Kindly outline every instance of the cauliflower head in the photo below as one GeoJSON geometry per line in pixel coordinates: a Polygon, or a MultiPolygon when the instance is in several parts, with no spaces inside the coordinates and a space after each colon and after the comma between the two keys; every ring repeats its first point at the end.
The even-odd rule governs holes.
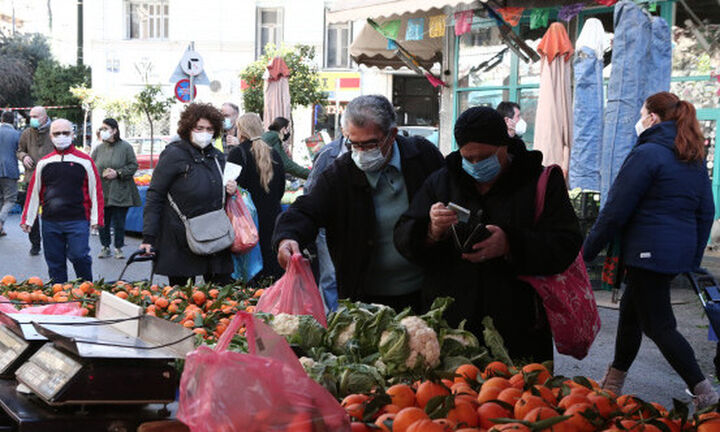
{"type": "Polygon", "coordinates": [[[401,320],[400,323],[406,330],[409,337],[409,344],[410,352],[405,362],[407,369],[413,369],[419,366],[434,368],[440,365],[440,346],[436,332],[422,319],[416,316],[409,316],[401,320]]]}
{"type": "Polygon", "coordinates": [[[300,316],[283,313],[279,314],[275,315],[272,321],[271,326],[275,332],[287,338],[293,335],[298,332],[300,323],[300,316]]]}

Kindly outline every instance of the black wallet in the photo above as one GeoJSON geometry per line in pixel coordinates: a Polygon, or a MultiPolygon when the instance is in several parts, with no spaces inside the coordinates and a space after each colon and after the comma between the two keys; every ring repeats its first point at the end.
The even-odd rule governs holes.
{"type": "Polygon", "coordinates": [[[474,224],[460,222],[460,223],[453,225],[451,228],[453,238],[456,248],[462,253],[471,253],[475,251],[472,248],[474,245],[488,238],[492,234],[483,223],[479,222],[474,224]]]}

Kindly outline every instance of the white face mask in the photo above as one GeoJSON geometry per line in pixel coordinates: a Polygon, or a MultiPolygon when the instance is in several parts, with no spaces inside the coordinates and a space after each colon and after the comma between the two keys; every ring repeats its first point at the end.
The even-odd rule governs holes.
{"type": "Polygon", "coordinates": [[[371,150],[362,151],[351,149],[352,153],[351,157],[358,168],[363,171],[368,172],[373,172],[379,170],[384,165],[386,158],[382,153],[381,149],[378,147],[371,150]]]}
{"type": "Polygon", "coordinates": [[[206,148],[211,142],[214,134],[207,132],[198,132],[192,131],[191,135],[191,139],[192,143],[201,148],[206,148]]]}
{"type": "Polygon", "coordinates": [[[112,136],[111,132],[107,130],[103,130],[100,132],[100,136],[101,140],[106,141],[110,140],[110,139],[112,136]]]}
{"type": "Polygon", "coordinates": [[[51,139],[54,145],[58,150],[62,150],[66,149],[71,146],[72,142],[72,136],[61,135],[56,137],[52,137],[51,139]]]}
{"type": "Polygon", "coordinates": [[[527,123],[523,120],[525,119],[520,118],[516,124],[515,127],[515,131],[516,135],[524,135],[527,130],[527,123]]]}
{"type": "Polygon", "coordinates": [[[635,130],[637,135],[640,136],[644,131],[648,129],[648,128],[644,126],[643,121],[644,117],[641,117],[635,125],[635,130]]]}

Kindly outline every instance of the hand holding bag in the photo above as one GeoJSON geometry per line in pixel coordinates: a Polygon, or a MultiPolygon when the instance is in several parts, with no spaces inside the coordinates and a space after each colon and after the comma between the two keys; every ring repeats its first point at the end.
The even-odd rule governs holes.
{"type": "MultiPolygon", "coordinates": [[[[225,210],[225,193],[224,186],[221,182],[223,197],[223,207],[219,209],[191,218],[187,218],[181,211],[168,192],[168,199],[170,204],[184,224],[188,246],[192,252],[198,255],[210,255],[228,248],[233,244],[235,236],[233,228],[225,210]]],[[[216,158],[214,160],[222,178],[222,171],[218,162],[216,158]]]]}
{"type": "MultiPolygon", "coordinates": [[[[558,351],[562,354],[570,355],[578,359],[584,359],[600,329],[601,323],[593,292],[582,255],[581,250],[574,261],[564,272],[549,276],[520,276],[519,279],[529,283],[541,297],[552,332],[554,341],[558,351]]],[[[545,168],[538,181],[536,196],[536,205],[534,222],[537,223],[543,211],[548,180],[553,169],[561,170],[557,164],[545,168]]]]}

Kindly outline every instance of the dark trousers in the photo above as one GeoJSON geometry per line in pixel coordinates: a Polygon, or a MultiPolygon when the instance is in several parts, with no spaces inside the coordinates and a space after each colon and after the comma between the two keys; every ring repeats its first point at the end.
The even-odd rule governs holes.
{"type": "Polygon", "coordinates": [[[44,254],[48,269],[50,279],[56,283],[63,283],[68,281],[67,266],[67,259],[72,263],[75,271],[76,277],[88,281],[92,281],[92,260],[90,256],[89,237],[89,224],[87,220],[56,222],[43,220],[41,224],[44,254]]]}
{"type": "Polygon", "coordinates": [[[36,217],[35,221],[33,225],[29,234],[29,237],[32,247],[39,250],[41,246],[41,237],[39,217],[36,217]]]}
{"type": "Polygon", "coordinates": [[[106,206],[108,207],[104,207],[104,226],[98,229],[101,243],[105,247],[109,247],[111,242],[111,227],[113,228],[115,237],[114,246],[119,249],[124,246],[125,226],[126,218],[128,207],[106,206]]]}
{"type": "Polygon", "coordinates": [[[391,307],[398,313],[408,307],[410,307],[415,314],[423,314],[426,310],[423,305],[423,299],[420,291],[416,291],[418,292],[397,296],[382,296],[362,295],[356,300],[365,303],[373,303],[385,305],[391,307]]]}
{"type": "Polygon", "coordinates": [[[687,341],[677,330],[670,297],[670,284],[674,276],[633,267],[627,267],[627,286],[620,303],[620,310],[613,367],[622,371],[627,371],[635,359],[640,348],[643,333],[656,344],[667,361],[685,382],[691,391],[699,383],[705,379],[698,365],[692,348],[687,341]]]}
{"type": "MultiPolygon", "coordinates": [[[[206,284],[211,282],[220,285],[228,285],[234,282],[230,274],[206,274],[202,276],[206,284]]],[[[188,279],[196,280],[194,276],[190,277],[184,276],[168,276],[169,285],[173,286],[176,285],[183,286],[187,284],[188,279]]]]}

